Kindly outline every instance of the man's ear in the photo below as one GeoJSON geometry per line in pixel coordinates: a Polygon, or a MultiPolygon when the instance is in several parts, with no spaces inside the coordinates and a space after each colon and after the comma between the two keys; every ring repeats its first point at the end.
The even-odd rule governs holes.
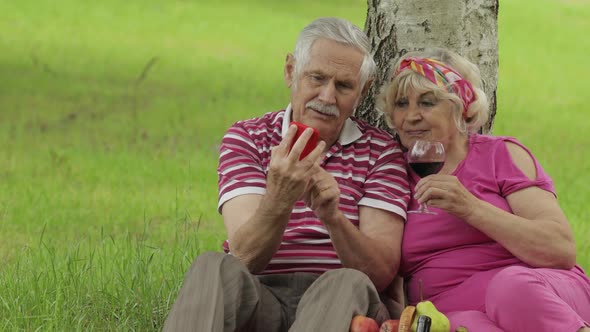
{"type": "Polygon", "coordinates": [[[286,57],[284,69],[284,77],[286,85],[289,89],[292,86],[295,79],[295,59],[293,55],[294,54],[289,53],[286,57]]]}

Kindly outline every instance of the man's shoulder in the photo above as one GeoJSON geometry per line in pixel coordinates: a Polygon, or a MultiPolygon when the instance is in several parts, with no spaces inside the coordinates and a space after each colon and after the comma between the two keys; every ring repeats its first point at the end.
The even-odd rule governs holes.
{"type": "Polygon", "coordinates": [[[355,117],[351,117],[351,120],[356,123],[356,124],[361,131],[361,132],[376,135],[381,135],[392,138],[392,135],[390,133],[383,129],[375,126],[362,119],[360,119],[355,117]]]}
{"type": "Polygon", "coordinates": [[[261,116],[237,121],[227,130],[227,133],[244,132],[249,134],[247,135],[256,136],[262,135],[264,136],[271,135],[278,132],[280,136],[285,111],[283,110],[265,113],[261,116]]]}
{"type": "Polygon", "coordinates": [[[233,126],[252,127],[269,126],[278,125],[282,125],[282,121],[284,116],[285,110],[281,110],[277,111],[268,112],[260,116],[242,120],[235,122],[233,126]]]}
{"type": "Polygon", "coordinates": [[[353,117],[351,119],[357,126],[361,132],[363,137],[370,140],[376,140],[396,145],[398,143],[389,132],[383,129],[370,124],[367,121],[353,117]]]}

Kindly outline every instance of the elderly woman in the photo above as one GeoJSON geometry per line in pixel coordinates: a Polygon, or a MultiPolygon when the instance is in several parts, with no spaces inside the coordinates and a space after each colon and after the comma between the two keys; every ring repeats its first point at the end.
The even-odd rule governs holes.
{"type": "Polygon", "coordinates": [[[422,299],[429,300],[450,319],[453,332],[460,324],[472,331],[536,331],[590,331],[590,282],[581,267],[576,264],[575,244],[570,226],[558,203],[552,181],[528,149],[514,138],[479,135],[478,131],[488,118],[488,103],[482,88],[478,67],[458,55],[447,50],[435,49],[406,55],[397,62],[379,98],[379,108],[405,148],[410,148],[417,139],[443,142],[447,158],[439,173],[421,178],[409,171],[413,197],[408,209],[415,209],[424,201],[435,214],[416,213],[408,215],[403,238],[400,273],[405,279],[409,304],[414,305],[422,299]]]}

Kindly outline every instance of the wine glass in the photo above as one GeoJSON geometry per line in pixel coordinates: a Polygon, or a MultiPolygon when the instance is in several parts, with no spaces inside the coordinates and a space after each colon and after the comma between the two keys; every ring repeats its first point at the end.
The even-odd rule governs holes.
{"type": "MultiPolygon", "coordinates": [[[[443,167],[445,160],[445,150],[443,145],[441,142],[425,140],[417,140],[408,152],[407,157],[408,164],[413,171],[415,173],[422,178],[429,175],[438,173],[443,167]]],[[[434,212],[430,212],[424,202],[417,210],[408,211],[408,213],[416,213],[437,214],[434,212]]]]}

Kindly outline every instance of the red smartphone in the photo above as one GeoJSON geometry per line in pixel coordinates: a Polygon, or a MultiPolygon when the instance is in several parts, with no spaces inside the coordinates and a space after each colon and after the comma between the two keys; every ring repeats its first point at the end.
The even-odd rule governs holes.
{"type": "Polygon", "coordinates": [[[318,143],[319,139],[319,134],[318,130],[312,127],[309,127],[301,123],[296,122],[292,120],[291,124],[295,124],[297,127],[297,131],[291,145],[291,149],[296,141],[297,141],[303,132],[307,128],[313,128],[313,134],[309,139],[301,154],[300,155],[299,160],[301,160],[314,150],[318,143]]]}

